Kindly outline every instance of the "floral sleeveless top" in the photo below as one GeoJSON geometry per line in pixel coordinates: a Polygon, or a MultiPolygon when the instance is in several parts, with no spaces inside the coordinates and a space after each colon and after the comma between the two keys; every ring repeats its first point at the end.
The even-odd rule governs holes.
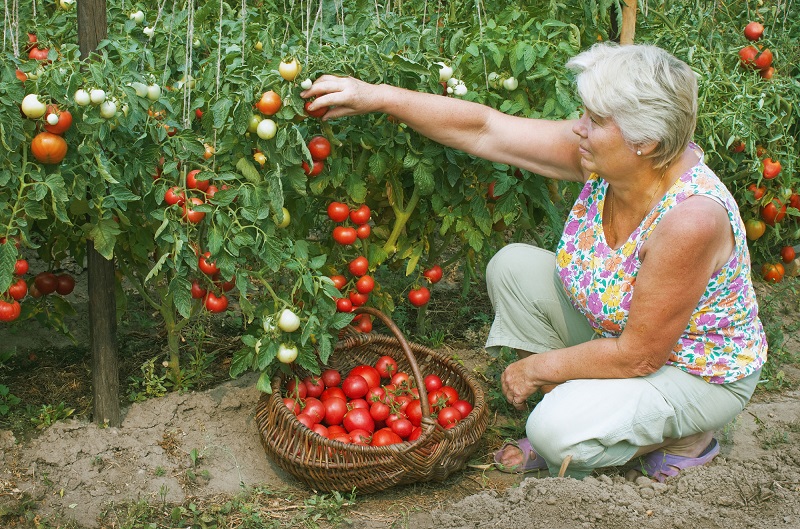
{"type": "Polygon", "coordinates": [[[586,316],[599,337],[618,337],[625,327],[640,265],[639,251],[666,212],[692,195],[708,196],[726,207],[735,238],[735,248],[728,262],[712,276],[681,337],[675,345],[667,363],[713,383],[729,383],[745,377],[759,369],[766,360],[767,344],[762,325],[758,317],[758,307],[751,279],[751,267],[744,227],[736,202],[725,186],[700,158],[698,164],[679,178],[621,247],[615,250],[607,246],[602,225],[603,208],[608,184],[594,173],[587,181],[571,211],[556,253],[558,274],[573,305],[586,316]]]}

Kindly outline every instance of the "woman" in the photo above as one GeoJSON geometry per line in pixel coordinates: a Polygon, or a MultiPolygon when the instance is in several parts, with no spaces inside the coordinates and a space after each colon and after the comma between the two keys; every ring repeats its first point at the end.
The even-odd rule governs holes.
{"type": "Polygon", "coordinates": [[[547,393],[528,418],[525,439],[505,445],[494,457],[501,470],[522,471],[543,468],[582,479],[596,468],[634,463],[646,474],[661,480],[684,468],[709,462],[720,450],[712,434],[740,413],[755,389],[767,348],[750,277],[750,264],[742,220],[731,194],[704,163],[701,150],[691,142],[697,114],[697,81],[689,66],[655,46],[598,44],[569,61],[585,110],[579,120],[551,121],[512,117],[478,104],[381,85],[375,86],[350,78],[321,76],[302,97],[316,97],[310,108],[331,107],[324,119],[374,112],[388,112],[435,141],[484,158],[522,168],[547,177],[582,182],[584,187],[571,211],[555,254],[528,245],[512,244],[500,250],[487,267],[487,285],[496,315],[485,346],[515,348],[521,358],[507,367],[502,376],[502,391],[515,408],[524,409],[526,399],[538,390],[547,393]]]}

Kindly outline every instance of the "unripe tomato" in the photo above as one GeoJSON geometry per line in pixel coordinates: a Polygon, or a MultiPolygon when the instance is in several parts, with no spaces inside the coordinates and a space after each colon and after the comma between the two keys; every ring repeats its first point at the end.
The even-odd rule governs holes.
{"type": "Polygon", "coordinates": [[[256,130],[257,135],[262,139],[267,140],[272,139],[276,135],[277,129],[277,125],[273,120],[269,119],[262,119],[259,123],[256,130]]]}
{"type": "Polygon", "coordinates": [[[289,60],[283,61],[279,64],[278,70],[281,77],[288,81],[293,81],[301,71],[301,66],[295,57],[289,60]]]}
{"type": "Polygon", "coordinates": [[[280,344],[277,354],[277,357],[279,361],[286,364],[294,362],[298,355],[298,350],[296,346],[289,344],[280,344]]]}
{"type": "Polygon", "coordinates": [[[288,227],[291,221],[291,217],[290,213],[287,208],[283,207],[282,210],[282,220],[276,223],[277,227],[282,229],[288,227]]]}
{"type": "Polygon", "coordinates": [[[297,330],[300,326],[300,318],[291,310],[287,308],[282,311],[279,316],[278,322],[278,326],[282,331],[287,332],[293,332],[297,330]]]}
{"type": "Polygon", "coordinates": [[[750,219],[745,222],[746,235],[749,240],[756,240],[763,236],[766,230],[766,225],[763,221],[756,219],[750,219]]]}

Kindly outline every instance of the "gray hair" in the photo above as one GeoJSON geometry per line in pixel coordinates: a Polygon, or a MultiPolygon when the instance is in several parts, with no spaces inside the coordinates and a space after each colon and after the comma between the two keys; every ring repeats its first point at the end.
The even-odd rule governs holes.
{"type": "Polygon", "coordinates": [[[576,80],[578,94],[588,110],[601,117],[613,119],[619,127],[626,141],[635,147],[656,141],[657,145],[649,156],[657,169],[666,167],[682,153],[690,141],[695,130],[697,114],[697,78],[689,66],[662,49],[652,45],[619,45],[612,43],[598,43],[571,59],[566,66],[577,73],[576,80]]]}

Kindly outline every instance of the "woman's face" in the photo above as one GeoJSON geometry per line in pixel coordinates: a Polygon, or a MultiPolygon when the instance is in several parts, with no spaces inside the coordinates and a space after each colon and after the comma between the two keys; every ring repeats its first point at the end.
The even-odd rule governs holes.
{"type": "Polygon", "coordinates": [[[634,148],[626,142],[619,127],[613,119],[598,116],[587,109],[573,127],[573,132],[579,136],[579,150],[582,168],[591,173],[596,173],[604,177],[611,176],[624,176],[625,172],[630,169],[631,157],[637,158],[634,148]]]}

